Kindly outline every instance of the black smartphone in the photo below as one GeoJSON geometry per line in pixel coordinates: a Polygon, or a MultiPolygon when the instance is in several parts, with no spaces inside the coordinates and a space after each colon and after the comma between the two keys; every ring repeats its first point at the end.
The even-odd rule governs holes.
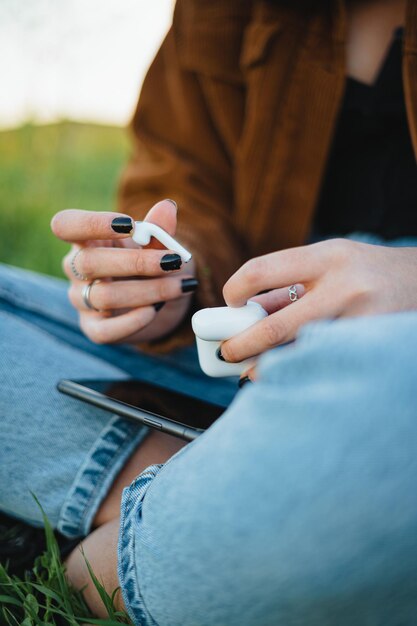
{"type": "Polygon", "coordinates": [[[225,407],[197,399],[191,396],[175,391],[169,390],[154,384],[133,379],[115,381],[109,380],[61,380],[57,386],[59,391],[73,397],[131,420],[188,441],[194,440],[203,432],[225,411],[225,407]]]}

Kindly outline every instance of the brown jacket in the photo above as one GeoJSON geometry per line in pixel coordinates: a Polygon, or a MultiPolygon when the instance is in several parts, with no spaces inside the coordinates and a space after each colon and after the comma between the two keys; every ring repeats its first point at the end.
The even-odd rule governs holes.
{"type": "MultiPolygon", "coordinates": [[[[222,302],[221,291],[226,280],[246,259],[275,250],[302,244],[308,235],[344,91],[345,81],[345,10],[343,0],[334,1],[332,13],[324,11],[311,15],[265,0],[178,0],[172,27],[146,77],[132,124],[135,144],[134,155],[121,180],[119,209],[134,216],[143,216],[154,202],[165,197],[173,198],[180,204],[178,237],[192,249],[197,260],[200,282],[197,306],[213,306],[222,302]]],[[[417,156],[417,0],[408,0],[403,68],[407,112],[414,151],[417,156]]]]}

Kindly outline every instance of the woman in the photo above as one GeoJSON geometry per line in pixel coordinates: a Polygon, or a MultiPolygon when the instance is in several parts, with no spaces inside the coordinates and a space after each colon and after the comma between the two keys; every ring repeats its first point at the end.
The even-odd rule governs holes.
{"type": "MultiPolygon", "coordinates": [[[[209,3],[179,0],[172,27],[146,79],[134,120],[135,154],[120,185],[120,215],[65,211],[53,218],[53,233],[74,245],[63,265],[71,282],[70,299],[79,311],[81,330],[99,346],[95,348],[75,332],[56,284],[4,271],[4,321],[18,346],[7,354],[4,378],[10,404],[17,380],[34,380],[34,363],[25,350],[28,341],[37,345],[37,376],[43,378],[33,398],[18,396],[19,415],[7,422],[8,439],[33,447],[23,471],[21,457],[13,461],[11,486],[1,475],[1,508],[17,516],[37,521],[21,485],[37,492],[53,522],[68,537],[91,533],[83,543],[88,558],[111,591],[120,581],[123,601],[136,624],[317,624],[413,623],[416,612],[416,441],[414,356],[417,345],[416,289],[417,193],[417,3],[394,0],[294,4],[259,0],[209,3]],[[234,307],[255,296],[271,314],[261,323],[223,344],[220,357],[230,362],[269,351],[242,382],[259,377],[254,385],[247,384],[220,422],[163,466],[153,465],[136,478],[150,463],[162,463],[178,449],[178,443],[155,433],[147,436],[118,420],[103,423],[102,414],[54,395],[53,383],[62,376],[122,377],[127,372],[176,386],[193,382],[195,395],[231,400],[232,385],[192,375],[189,319],[191,307],[217,305],[224,284],[225,302],[234,307]],[[178,225],[175,202],[159,201],[145,217],[179,237],[194,253],[195,267],[180,268],[179,259],[160,249],[136,250],[128,240],[133,218],[143,218],[155,199],[173,195],[180,206],[178,225]],[[58,447],[39,464],[46,447],[34,430],[22,432],[26,410],[37,420],[33,407],[43,407],[43,428],[58,447]],[[35,280],[54,309],[48,316],[33,295],[28,280],[35,280]],[[307,326],[292,345],[270,352],[271,348],[289,342],[308,321],[354,317],[307,326]],[[143,350],[172,351],[168,357],[145,356],[143,350]],[[132,344],[132,350],[101,345],[119,341],[132,344]],[[92,284],[87,303],[82,294],[87,281],[92,284]],[[119,516],[121,525],[117,563],[119,516]]],[[[68,576],[79,587],[89,582],[79,550],[68,559],[68,576]]],[[[84,595],[99,614],[103,610],[90,585],[84,595]]]]}

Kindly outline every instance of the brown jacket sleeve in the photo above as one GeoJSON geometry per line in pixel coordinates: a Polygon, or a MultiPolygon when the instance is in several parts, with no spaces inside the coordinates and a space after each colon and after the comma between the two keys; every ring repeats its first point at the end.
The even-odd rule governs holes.
{"type": "MultiPolygon", "coordinates": [[[[209,89],[211,78],[202,76],[182,66],[178,49],[182,45],[180,28],[177,32],[174,26],[167,35],[145,79],[137,108],[131,125],[134,139],[134,153],[122,177],[119,192],[119,210],[140,220],[155,202],[164,198],[173,198],[179,205],[177,236],[179,240],[191,250],[196,261],[200,283],[194,309],[222,304],[222,287],[231,274],[240,266],[245,257],[244,246],[237,234],[233,221],[233,157],[230,153],[230,145],[216,127],[216,123],[205,97],[205,88],[209,89]]],[[[159,346],[169,348],[191,341],[189,318],[169,342],[159,346]]]]}

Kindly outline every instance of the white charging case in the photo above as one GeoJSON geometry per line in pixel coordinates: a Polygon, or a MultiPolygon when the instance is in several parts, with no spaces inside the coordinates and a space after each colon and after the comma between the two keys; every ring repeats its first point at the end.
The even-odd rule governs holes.
{"type": "Polygon", "coordinates": [[[222,342],[242,332],[268,315],[260,304],[253,302],[248,302],[245,306],[238,308],[222,307],[202,309],[194,314],[192,318],[192,327],[195,334],[200,365],[203,371],[211,377],[218,377],[239,376],[254,364],[254,360],[250,359],[237,363],[228,363],[220,360],[216,354],[222,342]]]}

